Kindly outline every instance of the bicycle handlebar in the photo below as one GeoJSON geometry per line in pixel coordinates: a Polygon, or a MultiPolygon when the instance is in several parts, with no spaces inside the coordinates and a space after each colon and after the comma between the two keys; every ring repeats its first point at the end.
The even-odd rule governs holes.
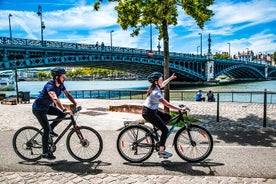
{"type": "Polygon", "coordinates": [[[80,111],[82,108],[81,106],[77,106],[73,111],[72,109],[73,114],[74,114],[80,111]]]}

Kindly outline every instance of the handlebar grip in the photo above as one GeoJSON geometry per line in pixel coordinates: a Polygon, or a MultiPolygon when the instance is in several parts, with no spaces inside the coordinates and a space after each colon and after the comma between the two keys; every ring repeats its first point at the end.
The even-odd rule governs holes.
{"type": "Polygon", "coordinates": [[[74,113],[80,112],[79,111],[83,108],[81,106],[77,106],[74,110],[71,111],[74,113]]]}

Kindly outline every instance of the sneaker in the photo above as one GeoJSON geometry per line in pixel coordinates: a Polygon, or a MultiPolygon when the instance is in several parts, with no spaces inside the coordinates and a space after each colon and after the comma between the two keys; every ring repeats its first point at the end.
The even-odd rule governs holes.
{"type": "Polygon", "coordinates": [[[45,153],[40,156],[43,158],[45,158],[49,160],[53,160],[57,158],[51,153],[45,153]]]}
{"type": "Polygon", "coordinates": [[[164,150],[165,151],[159,152],[158,151],[159,158],[167,158],[172,157],[173,154],[168,152],[164,150]]]}
{"type": "Polygon", "coordinates": [[[52,130],[48,133],[50,133],[50,136],[54,137],[58,137],[58,134],[56,133],[52,130]]]}

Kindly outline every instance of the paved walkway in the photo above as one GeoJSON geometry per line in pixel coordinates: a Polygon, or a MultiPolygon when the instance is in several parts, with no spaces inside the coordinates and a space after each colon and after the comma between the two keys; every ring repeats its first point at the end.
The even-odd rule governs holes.
{"type": "MultiPolygon", "coordinates": [[[[82,173],[54,172],[8,172],[0,171],[0,183],[87,183],[186,183],[272,183],[276,183],[276,179],[254,178],[227,177],[213,176],[192,176],[170,175],[147,175],[150,173],[145,173],[145,175],[108,174],[104,173],[94,175],[82,173]]],[[[269,130],[276,131],[276,117],[275,115],[276,105],[268,105],[267,118],[267,128],[262,128],[263,116],[263,108],[262,104],[239,103],[220,103],[220,112],[219,122],[216,122],[217,118],[217,108],[216,103],[199,102],[183,102],[193,110],[190,114],[200,119],[205,126],[211,130],[243,131],[252,130],[265,131],[269,130]]],[[[107,110],[110,105],[121,105],[125,104],[142,105],[144,101],[138,100],[81,100],[77,99],[78,103],[84,108],[78,120],[83,124],[88,124],[97,130],[115,130],[121,127],[123,121],[141,120],[141,115],[137,114],[110,112],[107,110]]],[[[0,131],[16,130],[21,127],[27,125],[35,126],[39,127],[31,112],[31,104],[22,104],[13,106],[5,105],[0,105],[0,119],[0,131]]],[[[182,102],[172,102],[176,104],[181,104],[182,102]]]]}
{"type": "Polygon", "coordinates": [[[55,184],[111,184],[146,184],[144,183],[151,184],[174,184],[185,183],[198,184],[202,183],[219,184],[225,183],[238,184],[258,184],[262,183],[275,184],[276,180],[271,179],[255,178],[224,177],[210,176],[183,176],[161,175],[133,175],[111,174],[98,174],[94,175],[82,173],[78,174],[61,172],[53,173],[55,172],[15,172],[0,172],[0,183],[14,183],[19,184],[32,183],[55,184]]]}

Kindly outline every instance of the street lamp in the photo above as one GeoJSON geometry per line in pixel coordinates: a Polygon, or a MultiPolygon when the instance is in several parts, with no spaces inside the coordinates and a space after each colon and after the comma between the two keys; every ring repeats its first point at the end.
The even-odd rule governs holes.
{"type": "Polygon", "coordinates": [[[113,50],[112,47],[112,34],[114,31],[115,30],[111,30],[110,33],[111,46],[111,50],[113,50]]]}
{"type": "Polygon", "coordinates": [[[202,57],[202,33],[198,33],[199,36],[200,34],[200,45],[201,51],[200,49],[200,54],[202,57]]]}
{"type": "Polygon", "coordinates": [[[12,39],[12,35],[11,26],[11,22],[10,18],[12,15],[13,14],[9,14],[8,19],[9,17],[9,24],[10,38],[10,42],[12,39]]]}
{"type": "Polygon", "coordinates": [[[200,46],[197,46],[197,56],[198,54],[198,50],[200,46]]]}
{"type": "Polygon", "coordinates": [[[230,42],[226,43],[229,45],[229,58],[231,59],[230,49],[231,45],[231,43],[230,42]]]}
{"type": "Polygon", "coordinates": [[[38,9],[37,15],[40,17],[41,29],[41,35],[42,47],[43,45],[43,31],[46,27],[44,23],[44,21],[42,21],[42,8],[39,4],[38,9]]]}
{"type": "Polygon", "coordinates": [[[160,55],[161,44],[160,46],[160,41],[158,41],[157,50],[158,48],[158,52],[160,55]]]}
{"type": "Polygon", "coordinates": [[[18,94],[19,96],[18,87],[18,80],[17,69],[17,65],[16,58],[14,58],[15,70],[15,77],[16,91],[16,95],[17,103],[19,103],[19,97],[18,94]]]}
{"type": "Polygon", "coordinates": [[[199,36],[200,34],[200,56],[202,56],[202,33],[198,33],[199,36]]]}
{"type": "Polygon", "coordinates": [[[152,52],[152,24],[150,24],[150,52],[152,52]]]}

